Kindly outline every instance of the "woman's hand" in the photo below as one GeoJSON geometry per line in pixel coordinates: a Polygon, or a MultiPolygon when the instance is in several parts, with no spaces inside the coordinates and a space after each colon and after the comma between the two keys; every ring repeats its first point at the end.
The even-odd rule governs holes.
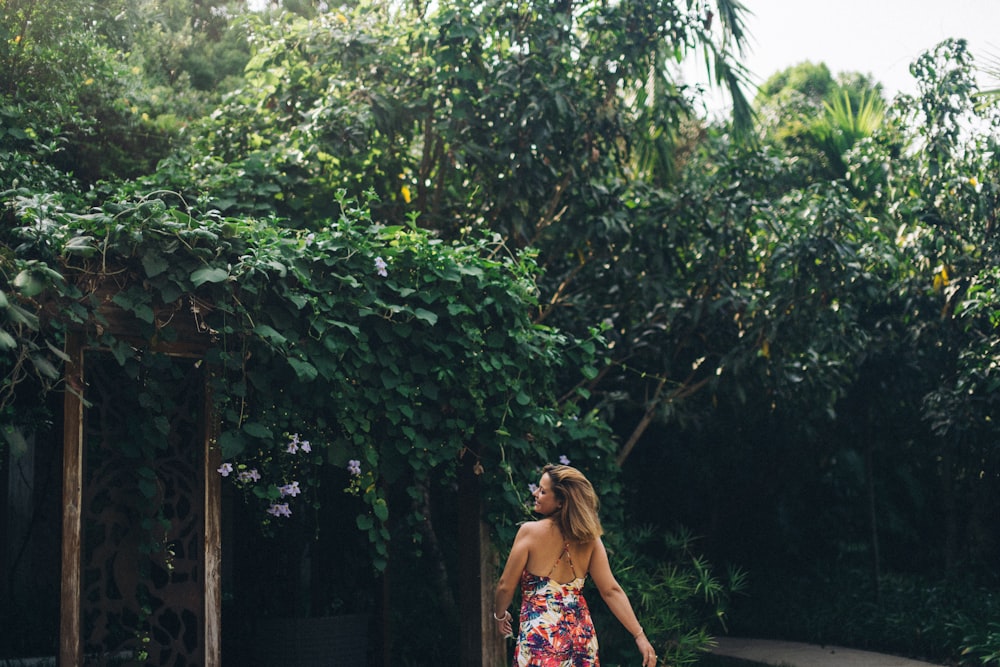
{"type": "Polygon", "coordinates": [[[513,637],[512,628],[512,617],[509,611],[505,611],[502,617],[497,617],[494,611],[493,619],[497,622],[498,631],[505,637],[513,637]]]}
{"type": "Polygon", "coordinates": [[[653,667],[656,665],[657,657],[653,647],[644,633],[645,632],[640,632],[635,638],[636,644],[643,659],[642,664],[643,667],[653,667]]]}

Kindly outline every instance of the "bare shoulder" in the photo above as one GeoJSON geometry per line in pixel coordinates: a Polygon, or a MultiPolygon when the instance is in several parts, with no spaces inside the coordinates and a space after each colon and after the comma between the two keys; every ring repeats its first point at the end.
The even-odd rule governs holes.
{"type": "Polygon", "coordinates": [[[518,536],[532,537],[541,534],[544,529],[543,521],[538,520],[536,521],[526,521],[521,524],[518,531],[518,536]]]}
{"type": "Polygon", "coordinates": [[[520,525],[516,538],[517,541],[533,545],[537,545],[545,541],[547,537],[551,532],[551,522],[543,520],[526,521],[520,525]]]}

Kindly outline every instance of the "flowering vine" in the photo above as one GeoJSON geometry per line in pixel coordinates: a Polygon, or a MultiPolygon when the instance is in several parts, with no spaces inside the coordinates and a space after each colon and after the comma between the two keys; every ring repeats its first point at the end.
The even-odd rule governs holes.
{"type": "MultiPolygon", "coordinates": [[[[43,208],[33,199],[18,200],[11,213],[22,224],[10,232],[19,243],[12,269],[21,309],[45,298],[47,312],[67,314],[63,326],[85,327],[91,342],[109,349],[123,365],[134,354],[135,340],[158,340],[182,319],[200,335],[211,396],[220,427],[216,442],[222,461],[217,473],[259,506],[264,529],[279,526],[319,505],[315,488],[327,474],[359,501],[355,524],[368,537],[374,569],[384,569],[388,560],[390,484],[452,475],[470,454],[498,526],[524,491],[508,485],[511,465],[521,474],[563,443],[586,442],[588,447],[568,450],[575,459],[610,461],[613,445],[599,419],[563,419],[576,411],[571,401],[560,406],[553,388],[558,371],[593,376],[599,333],[584,342],[531,322],[532,305],[537,305],[536,267],[530,255],[514,257],[503,251],[500,237],[465,238],[462,243],[444,243],[413,225],[386,226],[372,221],[369,208],[339,192],[334,195],[341,215],[306,229],[291,229],[272,219],[226,218],[177,206],[176,197],[153,195],[137,201],[113,201],[79,215],[54,199],[43,208]],[[123,338],[102,326],[97,302],[109,302],[136,325],[135,337],[123,338]],[[98,283],[111,292],[108,299],[88,301],[78,297],[98,283]]],[[[30,344],[41,364],[46,349],[61,350],[60,331],[32,329],[30,344]]]]}
{"type": "Polygon", "coordinates": [[[245,491],[250,491],[256,496],[267,501],[266,515],[277,518],[287,518],[292,517],[291,500],[299,496],[302,492],[299,480],[292,478],[297,474],[303,473],[310,462],[302,460],[299,455],[312,453],[312,446],[309,440],[302,439],[298,433],[286,434],[281,451],[285,456],[275,456],[263,457],[260,463],[268,465],[267,480],[257,468],[245,463],[225,461],[217,470],[222,477],[229,478],[235,472],[234,479],[238,487],[245,491]]]}

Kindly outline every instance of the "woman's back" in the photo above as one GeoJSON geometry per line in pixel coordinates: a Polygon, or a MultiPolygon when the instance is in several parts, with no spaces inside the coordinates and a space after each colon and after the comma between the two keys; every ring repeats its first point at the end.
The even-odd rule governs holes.
{"type": "Polygon", "coordinates": [[[512,631],[512,616],[508,608],[519,583],[522,594],[515,662],[519,667],[573,664],[577,667],[595,667],[599,664],[597,638],[582,589],[585,577],[589,576],[610,610],[633,636],[642,656],[644,667],[654,667],[656,660],[655,652],[646,637],[626,595],[612,573],[606,550],[600,538],[603,532],[597,513],[598,502],[591,483],[577,470],[568,466],[546,465],[534,490],[534,511],[546,518],[521,524],[496,587],[493,617],[499,624],[498,629],[508,637],[512,631]]]}
{"type": "Polygon", "coordinates": [[[525,570],[531,574],[540,577],[546,577],[562,583],[568,583],[587,574],[594,547],[594,542],[581,543],[565,539],[554,522],[544,519],[524,525],[531,528],[531,541],[528,547],[528,554],[525,570]]]}

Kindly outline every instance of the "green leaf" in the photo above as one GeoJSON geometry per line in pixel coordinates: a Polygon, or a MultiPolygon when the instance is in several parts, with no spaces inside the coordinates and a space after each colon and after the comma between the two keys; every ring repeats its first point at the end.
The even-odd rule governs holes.
{"type": "MultiPolygon", "coordinates": [[[[335,320],[331,320],[328,322],[331,326],[335,326],[346,330],[353,334],[356,337],[360,336],[361,331],[359,327],[353,325],[346,322],[335,320]]],[[[332,342],[332,337],[327,339],[332,342]]]]}
{"type": "Polygon", "coordinates": [[[53,344],[49,341],[45,341],[47,346],[51,352],[63,361],[67,363],[70,362],[70,357],[64,351],[53,344]]]}
{"type": "Polygon", "coordinates": [[[209,267],[205,267],[192,272],[190,277],[194,286],[197,287],[207,282],[216,283],[225,281],[229,276],[228,271],[222,268],[217,267],[213,268],[209,267]]]}
{"type": "Polygon", "coordinates": [[[254,327],[254,333],[268,341],[276,345],[282,345],[288,342],[286,338],[271,326],[264,324],[259,324],[254,327]]]}
{"type": "Polygon", "coordinates": [[[261,439],[268,439],[273,438],[272,431],[264,425],[257,422],[245,422],[242,428],[244,432],[253,437],[261,439]]]}
{"type": "Polygon", "coordinates": [[[12,335],[0,328],[0,350],[9,350],[17,348],[17,341],[12,335]]]}
{"type": "Polygon", "coordinates": [[[65,253],[89,257],[97,253],[97,249],[93,244],[93,237],[89,236],[76,236],[68,240],[63,249],[65,253]]]}
{"type": "Polygon", "coordinates": [[[222,459],[231,459],[240,456],[244,450],[245,444],[241,433],[237,431],[228,430],[222,432],[218,438],[218,443],[221,453],[222,459]]]}
{"type": "Polygon", "coordinates": [[[153,277],[162,273],[169,267],[169,262],[158,253],[153,252],[149,252],[142,256],[141,261],[147,277],[153,277]]]}
{"type": "Polygon", "coordinates": [[[299,380],[306,382],[314,380],[319,375],[316,367],[309,363],[292,357],[290,357],[286,360],[296,373],[299,380]]]}
{"type": "Polygon", "coordinates": [[[470,314],[474,314],[474,311],[463,303],[452,303],[448,304],[447,309],[450,315],[454,316],[470,314]]]}
{"type": "Polygon", "coordinates": [[[59,379],[60,373],[48,359],[40,355],[32,355],[32,361],[36,369],[40,374],[53,380],[59,379]]]}
{"type": "Polygon", "coordinates": [[[132,310],[133,313],[138,319],[147,323],[153,323],[155,316],[155,314],[152,308],[146,304],[137,304],[132,310]]]}
{"type": "Polygon", "coordinates": [[[438,318],[437,314],[422,308],[415,308],[414,313],[417,318],[427,322],[431,325],[436,325],[438,318]]]}
{"type": "Polygon", "coordinates": [[[32,271],[28,269],[24,269],[16,276],[12,284],[16,288],[26,297],[31,297],[35,296],[43,291],[45,287],[45,283],[37,278],[32,271]]]}
{"type": "Polygon", "coordinates": [[[400,384],[401,379],[397,373],[388,368],[384,368],[379,375],[383,386],[387,389],[393,389],[400,384]]]}
{"type": "Polygon", "coordinates": [[[7,315],[10,320],[17,324],[21,324],[36,332],[39,328],[39,321],[37,315],[33,314],[16,304],[10,303],[7,310],[7,315]]]}

